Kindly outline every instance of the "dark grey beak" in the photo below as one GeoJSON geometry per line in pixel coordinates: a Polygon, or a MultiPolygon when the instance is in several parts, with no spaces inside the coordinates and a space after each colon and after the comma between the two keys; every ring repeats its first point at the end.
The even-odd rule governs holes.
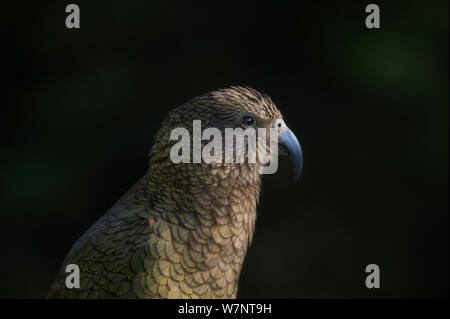
{"type": "Polygon", "coordinates": [[[302,170],[303,164],[303,155],[301,147],[299,142],[296,137],[287,126],[282,133],[278,137],[278,142],[285,148],[293,163],[294,167],[294,177],[296,183],[300,176],[302,170]]]}

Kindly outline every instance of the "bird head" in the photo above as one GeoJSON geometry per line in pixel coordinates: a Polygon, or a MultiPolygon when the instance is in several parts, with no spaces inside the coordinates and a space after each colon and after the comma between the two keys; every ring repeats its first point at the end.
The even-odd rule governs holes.
{"type": "MultiPolygon", "coordinates": [[[[201,129],[212,128],[217,130],[222,138],[221,145],[225,146],[226,129],[234,129],[239,128],[243,130],[253,128],[258,136],[258,129],[275,129],[278,134],[278,155],[291,157],[294,167],[295,180],[298,180],[302,169],[303,161],[302,149],[296,137],[291,130],[287,127],[279,110],[268,96],[248,87],[229,87],[231,88],[217,90],[197,97],[170,112],[157,135],[154,145],[150,154],[150,166],[162,172],[168,169],[172,175],[180,173],[175,167],[181,168],[186,165],[195,166],[193,158],[195,151],[194,141],[187,145],[189,149],[189,163],[174,163],[170,161],[170,152],[177,140],[171,139],[171,132],[178,128],[184,128],[191,136],[195,135],[193,121],[201,121],[201,129]]],[[[251,172],[256,175],[261,164],[258,160],[255,164],[248,163],[248,145],[245,143],[245,158],[244,163],[235,163],[227,164],[224,151],[221,155],[221,163],[197,163],[197,168],[189,167],[187,171],[199,170],[225,174],[234,176],[251,172]]],[[[200,140],[200,147],[202,148],[211,140],[200,140]]],[[[270,134],[266,133],[267,147],[270,143],[270,134]]],[[[234,147],[232,155],[236,156],[238,152],[234,147]]]]}

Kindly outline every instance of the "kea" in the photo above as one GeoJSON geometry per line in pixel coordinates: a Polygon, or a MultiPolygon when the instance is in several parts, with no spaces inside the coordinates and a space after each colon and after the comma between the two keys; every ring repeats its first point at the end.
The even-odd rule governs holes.
{"type": "Polygon", "coordinates": [[[188,162],[175,163],[171,158],[171,149],[177,141],[171,138],[171,131],[177,128],[185,128],[192,133],[193,120],[201,120],[202,128],[213,127],[223,132],[227,128],[276,128],[278,133],[279,154],[291,157],[294,166],[295,178],[299,177],[303,162],[302,150],[296,137],[283,121],[281,114],[268,95],[247,87],[231,87],[201,95],[174,109],[168,114],[156,136],[149,157],[149,167],[146,173],[111,209],[89,228],[73,246],[65,259],[48,296],[52,298],[237,298],[238,282],[244,259],[255,230],[256,211],[261,185],[261,168],[264,164],[259,161],[198,163],[188,162]],[[69,273],[65,267],[73,263],[79,267],[79,287],[67,287],[66,280],[69,273]]]}

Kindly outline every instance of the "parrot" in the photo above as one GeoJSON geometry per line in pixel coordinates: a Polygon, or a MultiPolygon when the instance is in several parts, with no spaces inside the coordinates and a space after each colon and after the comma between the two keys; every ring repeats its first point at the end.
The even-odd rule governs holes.
{"type": "Polygon", "coordinates": [[[194,98],[170,111],[157,132],[149,154],[148,169],[143,177],[76,241],[65,258],[46,298],[87,298],[214,299],[230,299],[237,298],[239,279],[245,256],[252,241],[262,180],[261,168],[264,164],[259,161],[238,163],[232,162],[195,163],[189,162],[175,163],[171,158],[172,148],[177,141],[172,138],[171,133],[175,128],[184,128],[192,133],[192,122],[200,119],[203,127],[215,127],[222,132],[227,128],[274,128],[278,130],[279,155],[291,157],[296,181],[299,177],[303,166],[303,154],[299,141],[285,123],[280,112],[268,95],[246,86],[232,86],[204,94],[194,98]],[[79,267],[79,287],[68,287],[66,266],[73,264],[79,267]]]}

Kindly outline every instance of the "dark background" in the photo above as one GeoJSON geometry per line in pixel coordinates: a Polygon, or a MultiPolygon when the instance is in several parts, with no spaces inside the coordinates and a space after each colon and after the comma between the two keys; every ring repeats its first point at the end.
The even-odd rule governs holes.
{"type": "Polygon", "coordinates": [[[0,298],[43,298],[66,253],[83,232],[115,203],[126,190],[145,173],[152,139],[165,115],[171,109],[202,93],[232,85],[249,85],[270,95],[283,113],[286,121],[302,143],[305,159],[304,171],[299,184],[292,184],[292,166],[283,160],[277,175],[265,176],[254,240],[245,261],[240,283],[239,297],[337,298],[448,297],[449,247],[448,192],[448,38],[448,1],[404,1],[376,2],[381,8],[381,29],[365,29],[365,6],[372,2],[261,2],[250,4],[225,2],[221,4],[142,0],[138,1],[75,1],[81,8],[81,30],[65,29],[65,1],[42,1],[3,7],[3,98],[1,175],[0,298]],[[365,265],[377,263],[381,270],[381,289],[370,290],[365,287],[365,265]]]}

